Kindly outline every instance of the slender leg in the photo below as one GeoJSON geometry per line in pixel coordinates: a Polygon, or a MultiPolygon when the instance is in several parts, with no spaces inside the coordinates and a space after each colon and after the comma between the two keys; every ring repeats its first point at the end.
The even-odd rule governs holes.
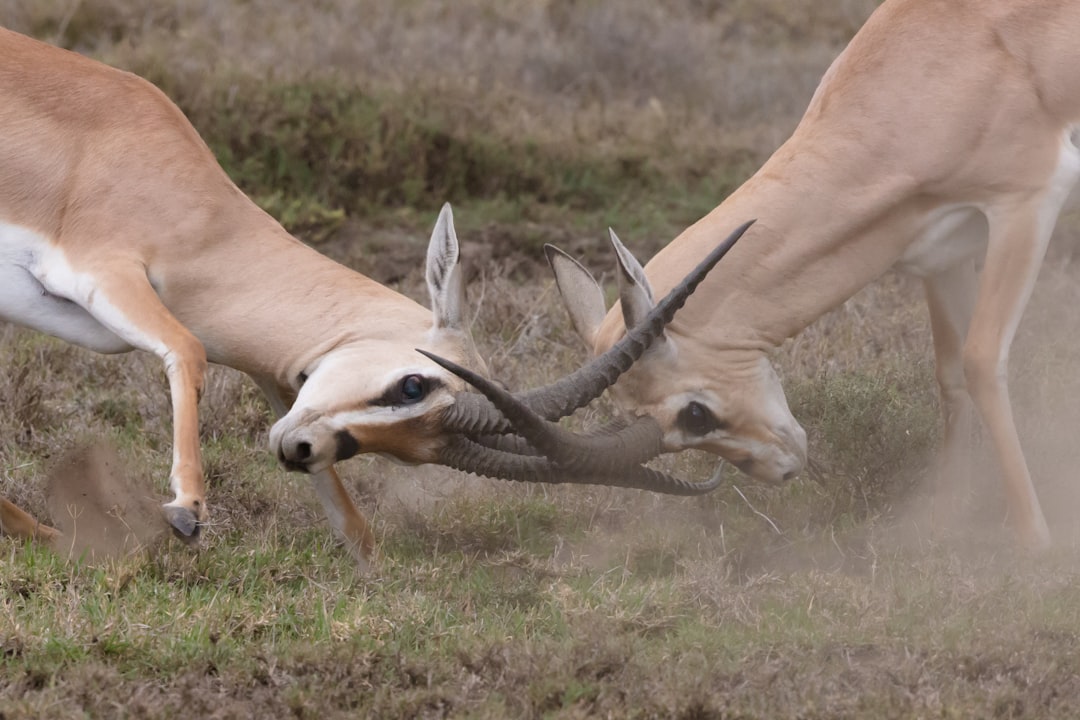
{"type": "MultiPolygon", "coordinates": [[[[369,523],[356,507],[336,471],[332,467],[312,476],[313,484],[329,522],[363,572],[368,570],[375,545],[375,538],[369,523]]],[[[287,411],[292,399],[288,391],[277,387],[273,382],[255,380],[266,396],[276,417],[282,417],[287,411]]]]}
{"type": "Polygon", "coordinates": [[[968,261],[925,279],[924,283],[933,335],[936,364],[936,375],[940,391],[944,424],[944,441],[939,460],[937,498],[946,500],[943,510],[949,514],[961,509],[970,496],[971,486],[973,440],[975,431],[973,406],[965,381],[963,361],[963,344],[968,332],[977,290],[977,276],[973,261],[968,261]]]}
{"type": "Polygon", "coordinates": [[[334,468],[330,467],[326,470],[313,474],[312,478],[315,489],[330,523],[356,561],[361,571],[367,571],[375,544],[374,534],[368,522],[356,507],[334,468]]]}
{"type": "MultiPolygon", "coordinates": [[[[173,413],[173,457],[169,483],[176,497],[165,506],[166,517],[183,539],[197,539],[199,526],[207,517],[198,424],[198,403],[203,387],[207,363],[205,351],[200,341],[175,318],[162,303],[151,285],[142,266],[134,263],[128,266],[112,264],[105,272],[89,273],[94,279],[93,284],[71,282],[55,288],[58,294],[75,298],[96,320],[133,347],[154,353],[163,360],[169,382],[173,413]]],[[[54,288],[50,278],[44,281],[49,290],[54,288]]]]}
{"type": "Polygon", "coordinates": [[[0,498],[0,534],[6,534],[17,538],[38,540],[50,545],[61,535],[59,530],[40,523],[34,518],[5,498],[0,498]]]}
{"type": "Polygon", "coordinates": [[[970,330],[963,350],[965,376],[969,390],[993,443],[1004,477],[1009,519],[1024,544],[1036,548],[1049,546],[1050,536],[1018,438],[1007,387],[1007,369],[1009,349],[1024,308],[1031,294],[1053,224],[1053,216],[1048,223],[1045,205],[1029,201],[1024,204],[996,208],[990,215],[990,236],[988,250],[970,330]]]}

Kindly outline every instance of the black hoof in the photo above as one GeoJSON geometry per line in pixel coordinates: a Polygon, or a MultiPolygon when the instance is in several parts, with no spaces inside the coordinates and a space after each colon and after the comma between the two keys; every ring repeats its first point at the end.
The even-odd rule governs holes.
{"type": "Polygon", "coordinates": [[[164,506],[163,510],[168,523],[172,526],[174,535],[179,539],[187,544],[195,544],[199,538],[201,526],[193,512],[186,508],[174,506],[164,506]]]}

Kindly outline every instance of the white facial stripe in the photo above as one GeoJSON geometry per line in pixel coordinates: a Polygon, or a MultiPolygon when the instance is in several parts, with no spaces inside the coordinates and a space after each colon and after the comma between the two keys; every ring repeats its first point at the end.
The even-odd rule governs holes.
{"type": "Polygon", "coordinates": [[[409,365],[396,367],[385,375],[382,385],[387,388],[393,383],[409,375],[420,375],[426,377],[431,377],[433,365],[409,365]]]}
{"type": "MultiPolygon", "coordinates": [[[[805,435],[790,412],[778,378],[767,358],[761,357],[758,361],[756,375],[747,381],[761,392],[753,407],[743,409],[752,412],[750,417],[762,436],[748,437],[738,434],[739,427],[732,430],[718,428],[704,435],[696,435],[685,431],[674,424],[665,438],[668,447],[696,447],[722,445],[734,451],[751,456],[756,461],[787,463],[789,458],[801,454],[795,447],[805,435]]],[[[690,402],[697,402],[708,408],[721,423],[729,422],[732,409],[714,390],[702,389],[671,396],[664,401],[664,410],[673,420],[690,402]]]]}
{"type": "Polygon", "coordinates": [[[420,402],[414,405],[400,406],[370,406],[361,410],[354,410],[341,412],[331,415],[324,416],[324,420],[334,428],[341,429],[352,426],[387,427],[411,419],[423,416],[443,405],[433,406],[429,403],[420,402]]]}
{"type": "MultiPolygon", "coordinates": [[[[325,357],[312,368],[304,385],[301,389],[298,401],[301,405],[306,389],[310,394],[314,388],[327,383],[330,378],[336,375],[350,378],[354,383],[357,378],[362,379],[368,403],[373,401],[398,384],[407,376],[416,375],[429,379],[440,379],[444,371],[440,368],[433,373],[434,364],[420,365],[395,365],[377,375],[372,374],[378,370],[372,367],[373,359],[380,359],[383,363],[392,362],[392,358],[378,358],[365,351],[357,354],[336,356],[332,354],[325,357]]],[[[376,348],[370,352],[374,352],[383,348],[376,348]]]]}

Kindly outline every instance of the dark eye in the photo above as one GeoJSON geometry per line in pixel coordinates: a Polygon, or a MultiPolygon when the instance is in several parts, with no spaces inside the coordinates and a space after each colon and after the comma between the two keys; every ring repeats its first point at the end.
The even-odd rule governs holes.
{"type": "Polygon", "coordinates": [[[309,376],[306,372],[300,372],[297,378],[298,386],[303,386],[306,382],[309,376]]]}
{"type": "Polygon", "coordinates": [[[402,381],[401,390],[402,401],[406,404],[417,402],[424,397],[426,391],[424,378],[419,375],[409,375],[402,381]]]}
{"type": "Polygon", "coordinates": [[[686,432],[693,435],[703,436],[717,429],[724,428],[725,424],[718,420],[708,408],[695,401],[690,403],[679,412],[677,419],[677,425],[686,432]]]}

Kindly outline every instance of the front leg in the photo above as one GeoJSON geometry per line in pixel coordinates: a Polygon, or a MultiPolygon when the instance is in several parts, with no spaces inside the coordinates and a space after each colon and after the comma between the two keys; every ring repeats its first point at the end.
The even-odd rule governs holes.
{"type": "Polygon", "coordinates": [[[40,279],[49,291],[77,302],[100,323],[133,347],[154,353],[163,360],[169,384],[173,414],[173,451],[170,485],[175,498],[164,506],[165,516],[180,538],[190,542],[197,540],[201,524],[208,518],[199,440],[198,403],[203,389],[207,363],[205,349],[199,340],[173,316],[161,301],[148,280],[145,268],[138,263],[73,270],[66,262],[54,259],[40,279]]]}
{"type": "Polygon", "coordinates": [[[375,545],[374,535],[369,523],[356,507],[334,468],[331,467],[312,475],[313,483],[326,515],[331,525],[357,563],[361,572],[366,572],[369,568],[375,545]]]}
{"type": "Polygon", "coordinates": [[[182,540],[193,542],[198,538],[200,526],[208,517],[205,498],[205,485],[202,471],[199,435],[198,404],[204,387],[207,362],[204,348],[198,340],[177,323],[183,334],[178,333],[172,338],[174,345],[164,356],[173,409],[174,432],[172,469],[170,475],[170,485],[175,498],[164,506],[166,518],[182,540]]]}
{"type": "Polygon", "coordinates": [[[1029,202],[998,208],[990,215],[990,240],[970,329],[963,350],[963,363],[968,388],[991,439],[1004,477],[1009,520],[1026,546],[1043,549],[1050,544],[1050,534],[1028,470],[1014,421],[1007,385],[1007,373],[1009,350],[1024,308],[1030,296],[1047,244],[1055,215],[1051,216],[1038,203],[1029,202]]]}
{"type": "MultiPolygon", "coordinates": [[[[366,572],[369,568],[375,545],[375,539],[370,524],[356,506],[334,468],[330,467],[326,470],[313,474],[312,478],[315,489],[329,522],[356,562],[361,572],[366,572]]],[[[267,397],[275,416],[279,418],[286,414],[295,397],[292,391],[281,387],[271,381],[256,379],[257,383],[267,397]]]]}

